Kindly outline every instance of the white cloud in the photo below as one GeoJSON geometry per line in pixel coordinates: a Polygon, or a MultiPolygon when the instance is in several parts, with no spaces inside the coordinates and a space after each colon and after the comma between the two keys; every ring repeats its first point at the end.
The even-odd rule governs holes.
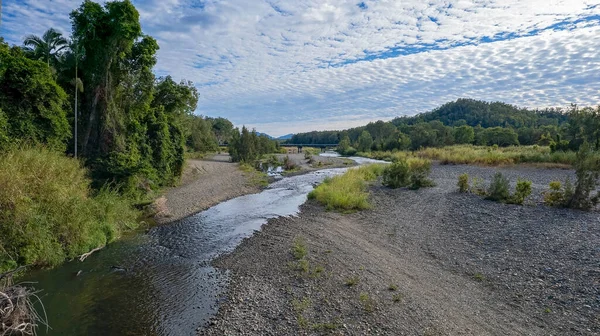
{"type": "MultiPolygon", "coordinates": [[[[144,30],[158,39],[161,47],[156,74],[167,74],[195,81],[200,90],[199,113],[229,117],[237,124],[248,124],[275,135],[314,128],[345,128],[373,120],[426,111],[444,102],[461,97],[502,101],[532,107],[564,105],[569,103],[596,104],[600,102],[599,83],[595,77],[600,67],[595,51],[600,45],[598,20],[583,20],[600,13],[599,2],[586,0],[497,0],[366,1],[328,0],[228,0],[139,0],[134,2],[139,9],[144,30]],[[424,47],[443,50],[423,51],[424,47]]],[[[41,34],[50,25],[68,29],[68,13],[80,3],[70,0],[4,0],[2,32],[12,43],[29,33],[41,34]]]]}

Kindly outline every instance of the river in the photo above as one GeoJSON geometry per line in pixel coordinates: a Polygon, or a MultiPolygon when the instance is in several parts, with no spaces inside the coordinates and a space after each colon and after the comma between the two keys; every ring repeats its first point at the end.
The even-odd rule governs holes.
{"type": "MultiPolygon", "coordinates": [[[[322,170],[298,176],[280,178],[260,193],[243,196],[221,203],[202,212],[171,224],[155,227],[146,232],[131,234],[89,257],[83,262],[73,261],[51,270],[40,270],[30,273],[27,278],[40,293],[51,329],[40,328],[39,335],[194,335],[216,312],[225,292],[228,279],[227,271],[218,270],[210,266],[210,262],[218,255],[232,251],[243,239],[250,236],[271,218],[297,215],[309,192],[326,177],[341,174],[348,168],[322,170]]],[[[361,164],[381,161],[359,158],[350,158],[361,164]]]]}

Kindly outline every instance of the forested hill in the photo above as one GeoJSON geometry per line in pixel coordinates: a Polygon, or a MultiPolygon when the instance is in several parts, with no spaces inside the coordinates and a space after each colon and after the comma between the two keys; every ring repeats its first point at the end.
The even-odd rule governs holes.
{"type": "Polygon", "coordinates": [[[516,128],[525,127],[537,127],[547,125],[560,125],[567,121],[567,115],[564,111],[557,109],[535,110],[530,110],[501,102],[488,102],[470,99],[459,99],[456,101],[447,103],[431,111],[413,116],[396,118],[391,122],[395,125],[405,124],[412,125],[422,122],[427,122],[437,120],[448,126],[455,126],[468,125],[474,127],[479,125],[484,128],[495,127],[512,127],[516,128]]]}
{"type": "Polygon", "coordinates": [[[346,146],[359,151],[417,149],[423,147],[435,147],[458,144],[497,145],[501,146],[520,145],[549,145],[553,142],[558,143],[567,139],[573,147],[577,147],[581,141],[576,135],[576,130],[586,125],[574,125],[584,119],[573,120],[571,116],[587,109],[578,109],[574,107],[568,110],[558,109],[532,110],[521,108],[501,102],[488,102],[469,99],[459,99],[456,101],[447,103],[431,111],[413,116],[400,117],[388,122],[378,121],[364,126],[341,131],[328,131],[300,133],[293,136],[288,143],[303,144],[330,144],[342,142],[346,146]]]}

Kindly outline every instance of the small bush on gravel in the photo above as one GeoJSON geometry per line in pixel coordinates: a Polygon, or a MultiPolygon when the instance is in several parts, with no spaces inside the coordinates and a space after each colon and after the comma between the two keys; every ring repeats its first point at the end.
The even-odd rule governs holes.
{"type": "Polygon", "coordinates": [[[489,187],[487,193],[486,199],[498,202],[504,202],[508,200],[510,196],[509,187],[509,183],[506,177],[502,173],[498,172],[494,176],[492,182],[489,187]]]}
{"type": "Polygon", "coordinates": [[[527,197],[531,195],[532,191],[532,182],[527,180],[522,180],[519,178],[517,183],[516,185],[515,192],[510,198],[509,203],[514,204],[522,205],[527,197]]]}
{"type": "Polygon", "coordinates": [[[405,158],[400,158],[385,168],[383,172],[383,184],[392,188],[408,187],[411,189],[418,189],[424,187],[430,187],[434,185],[433,181],[428,178],[431,170],[431,160],[416,158],[403,159],[405,158]]]}
{"type": "Polygon", "coordinates": [[[549,190],[543,192],[544,203],[550,206],[559,207],[566,207],[570,198],[572,197],[573,192],[573,188],[571,183],[568,177],[563,187],[560,181],[554,181],[550,182],[549,186],[549,190]]]}
{"type": "Polygon", "coordinates": [[[409,179],[409,166],[406,160],[398,160],[388,166],[385,170],[383,174],[383,184],[391,188],[398,188],[403,187],[408,185],[409,179]]]}
{"type": "Polygon", "coordinates": [[[349,278],[345,281],[345,285],[348,287],[350,287],[354,286],[358,284],[359,280],[358,276],[354,276],[350,278],[349,278]]]}
{"type": "Polygon", "coordinates": [[[296,237],[294,240],[292,248],[292,253],[294,257],[296,260],[300,260],[306,257],[308,253],[304,239],[300,237],[296,237]]]}
{"type": "Polygon", "coordinates": [[[431,187],[435,185],[433,181],[428,178],[431,171],[431,161],[426,159],[416,158],[412,158],[407,160],[409,167],[409,173],[410,171],[409,180],[410,183],[409,188],[414,190],[419,189],[423,187],[431,187]]]}
{"type": "Polygon", "coordinates": [[[464,193],[469,192],[470,188],[469,183],[469,177],[467,173],[463,173],[465,174],[461,174],[458,178],[458,182],[457,184],[459,188],[459,192],[464,193]]]}
{"type": "Polygon", "coordinates": [[[564,207],[586,210],[594,208],[600,201],[600,192],[596,191],[597,187],[600,182],[600,158],[598,154],[594,152],[588,144],[584,143],[577,154],[575,165],[577,181],[574,188],[568,179],[563,187],[560,182],[556,181],[551,182],[549,191],[544,192],[544,202],[549,205],[553,206],[564,207]]]}
{"type": "Polygon", "coordinates": [[[359,300],[361,303],[365,312],[372,313],[375,309],[375,303],[373,299],[366,293],[362,292],[359,296],[359,300]]]}

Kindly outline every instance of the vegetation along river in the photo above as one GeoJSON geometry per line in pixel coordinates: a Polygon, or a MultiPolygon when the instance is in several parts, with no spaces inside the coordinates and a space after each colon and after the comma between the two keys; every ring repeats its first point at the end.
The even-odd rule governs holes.
{"type": "MultiPolygon", "coordinates": [[[[347,168],[323,170],[297,176],[283,178],[271,184],[268,188],[257,194],[243,196],[224,202],[204,211],[169,225],[154,227],[145,234],[132,235],[110,245],[82,262],[73,261],[55,269],[33,272],[25,281],[35,282],[34,287],[41,291],[40,295],[46,310],[50,327],[47,335],[194,335],[216,312],[227,283],[227,273],[211,267],[210,262],[218,255],[232,251],[242,239],[251,235],[271,218],[296,215],[315,184],[327,177],[343,173],[347,168]]],[[[379,161],[362,158],[352,158],[360,164],[379,161]]],[[[42,327],[39,334],[46,335],[46,330],[42,327]]]]}

